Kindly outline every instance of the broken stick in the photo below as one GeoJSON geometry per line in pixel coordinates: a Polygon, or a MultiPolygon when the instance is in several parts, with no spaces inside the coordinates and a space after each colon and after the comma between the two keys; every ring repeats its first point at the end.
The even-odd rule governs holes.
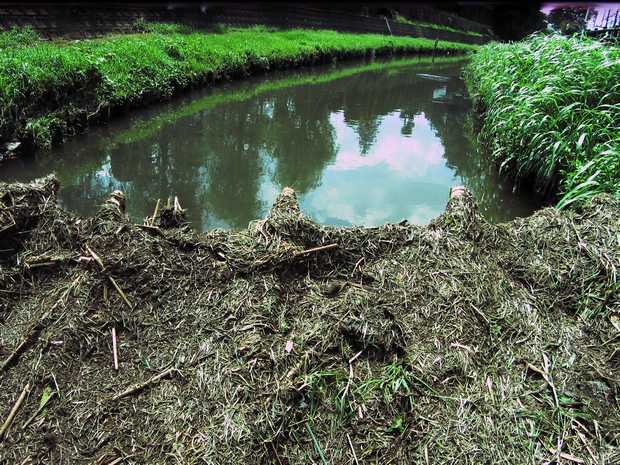
{"type": "Polygon", "coordinates": [[[326,250],[330,250],[338,247],[338,244],[333,243],[328,245],[313,248],[298,252],[295,253],[295,257],[300,256],[312,253],[326,250]]]}
{"type": "Polygon", "coordinates": [[[109,276],[109,279],[121,297],[130,309],[132,308],[131,304],[127,297],[120,287],[114,279],[113,277],[109,276]]]}
{"type": "Polygon", "coordinates": [[[142,383],[137,384],[129,388],[121,393],[115,395],[111,400],[117,400],[124,397],[128,396],[145,388],[152,384],[156,383],[163,378],[171,374],[176,368],[169,368],[169,369],[157,375],[142,383]]]}
{"type": "Polygon", "coordinates": [[[17,413],[23,402],[30,390],[30,385],[31,384],[27,383],[19,397],[10,412],[8,417],[0,429],[0,441],[1,441],[11,425],[17,413]]]}
{"type": "Polygon", "coordinates": [[[29,334],[18,346],[8,357],[2,364],[0,367],[0,372],[4,371],[7,367],[11,365],[11,364],[22,351],[31,339],[33,337],[29,334]]]}
{"type": "Polygon", "coordinates": [[[159,210],[160,204],[160,199],[157,200],[157,201],[153,215],[149,223],[151,227],[152,226],[153,226],[159,210]]]}
{"type": "Polygon", "coordinates": [[[355,450],[350,437],[348,433],[347,434],[347,438],[355,461],[356,465],[360,465],[359,464],[355,451],[355,450]]]}
{"type": "Polygon", "coordinates": [[[118,371],[118,361],[117,344],[117,340],[115,327],[112,327],[112,343],[113,353],[114,369],[118,371]]]}
{"type": "Polygon", "coordinates": [[[85,247],[91,256],[100,267],[103,271],[105,269],[104,265],[100,257],[87,245],[85,247]]]}
{"type": "MultiPolygon", "coordinates": [[[[131,304],[126,295],[122,290],[112,276],[108,276],[108,278],[123,300],[131,310],[132,307],[131,304]]],[[[100,267],[103,272],[105,267],[100,257],[86,244],[86,249],[95,261],[100,267]]]]}
{"type": "Polygon", "coordinates": [[[29,344],[38,338],[39,334],[42,329],[44,325],[43,323],[47,317],[49,313],[45,313],[40,319],[29,331],[27,335],[23,340],[0,366],[0,372],[2,372],[10,366],[20,354],[24,351],[28,344],[29,344]]]}

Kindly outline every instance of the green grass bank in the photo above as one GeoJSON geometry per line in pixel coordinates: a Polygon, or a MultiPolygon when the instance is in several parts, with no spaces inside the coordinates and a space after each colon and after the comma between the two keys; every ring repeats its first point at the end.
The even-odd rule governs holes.
{"type": "Polygon", "coordinates": [[[193,31],[184,26],[164,25],[142,25],[143,32],[89,40],[50,42],[37,40],[30,31],[13,31],[2,34],[0,41],[0,142],[23,141],[25,147],[47,147],[63,141],[65,137],[82,131],[97,120],[108,119],[114,114],[155,101],[167,99],[180,91],[225,79],[237,78],[274,69],[282,69],[325,62],[330,60],[374,56],[426,54],[435,53],[445,55],[463,54],[477,46],[419,38],[395,37],[371,34],[350,34],[331,31],[295,30],[280,31],[259,27],[239,29],[222,28],[216,32],[193,31]]]}
{"type": "Polygon", "coordinates": [[[534,181],[536,189],[541,192],[558,194],[560,208],[577,201],[587,199],[599,192],[608,192],[620,197],[620,55],[620,48],[604,44],[592,39],[554,35],[535,35],[521,42],[506,44],[493,43],[480,48],[467,68],[467,83],[482,118],[479,139],[501,171],[518,180],[534,181]]]}
{"type": "Polygon", "coordinates": [[[470,31],[456,28],[440,24],[438,24],[417,20],[409,19],[399,14],[397,14],[394,19],[397,22],[411,25],[418,26],[426,27],[434,29],[447,31],[461,33],[473,36],[482,36],[482,34],[474,31],[470,31]]]}

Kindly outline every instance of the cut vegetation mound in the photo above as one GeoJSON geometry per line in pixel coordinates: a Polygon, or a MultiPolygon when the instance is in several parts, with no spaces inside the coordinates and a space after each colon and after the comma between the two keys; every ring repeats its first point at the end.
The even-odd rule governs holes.
{"type": "Polygon", "coordinates": [[[172,202],[140,226],[126,221],[123,194],[116,192],[92,218],[76,218],[55,205],[56,180],[47,178],[30,185],[0,184],[0,400],[3,441],[0,450],[0,463],[92,463],[335,464],[368,463],[612,463],[620,444],[620,332],[617,269],[620,265],[620,200],[601,195],[577,211],[562,213],[552,207],[506,224],[491,225],[480,216],[468,191],[455,190],[444,214],[425,227],[405,224],[343,229],[321,226],[302,216],[293,191],[285,188],[265,220],[252,222],[246,231],[195,233],[186,226],[178,201],[172,202]],[[114,346],[118,357],[118,371],[114,366],[114,346]]]}

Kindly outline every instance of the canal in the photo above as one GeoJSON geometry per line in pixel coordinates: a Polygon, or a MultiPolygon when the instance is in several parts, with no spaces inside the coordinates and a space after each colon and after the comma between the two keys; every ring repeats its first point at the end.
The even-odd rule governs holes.
{"type": "Polygon", "coordinates": [[[30,157],[3,164],[0,181],[26,181],[55,172],[61,183],[59,201],[64,208],[82,215],[92,215],[114,189],[125,191],[130,219],[140,222],[152,213],[157,200],[177,196],[196,230],[245,228],[249,221],[263,217],[283,187],[292,186],[297,192],[303,212],[320,223],[341,226],[372,226],[404,220],[422,225],[443,212],[451,186],[463,184],[472,190],[484,215],[495,223],[530,214],[538,206],[535,200],[513,192],[476,151],[470,107],[460,75],[464,61],[421,58],[332,65],[290,72],[278,72],[187,94],[172,101],[134,112],[72,139],[57,148],[30,157]]]}

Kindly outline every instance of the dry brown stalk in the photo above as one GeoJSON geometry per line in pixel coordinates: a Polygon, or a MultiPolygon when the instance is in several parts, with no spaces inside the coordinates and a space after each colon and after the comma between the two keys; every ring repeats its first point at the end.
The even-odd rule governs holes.
{"type": "Polygon", "coordinates": [[[152,226],[153,226],[159,210],[160,204],[160,199],[158,199],[156,204],[154,212],[152,217],[150,220],[149,225],[152,226]]]}
{"type": "Polygon", "coordinates": [[[121,398],[125,397],[142,390],[152,384],[156,383],[163,378],[171,374],[176,368],[170,368],[159,374],[156,375],[144,382],[137,384],[114,396],[111,400],[117,400],[121,398]]]}
{"type": "Polygon", "coordinates": [[[309,249],[295,253],[295,257],[300,256],[317,252],[328,250],[330,250],[338,247],[338,244],[332,243],[334,244],[330,244],[323,246],[317,247],[309,249]]]}
{"type": "Polygon", "coordinates": [[[4,437],[12,423],[18,411],[25,399],[30,390],[30,385],[31,384],[27,383],[13,407],[10,412],[8,417],[0,429],[0,441],[2,441],[4,437]]]}

